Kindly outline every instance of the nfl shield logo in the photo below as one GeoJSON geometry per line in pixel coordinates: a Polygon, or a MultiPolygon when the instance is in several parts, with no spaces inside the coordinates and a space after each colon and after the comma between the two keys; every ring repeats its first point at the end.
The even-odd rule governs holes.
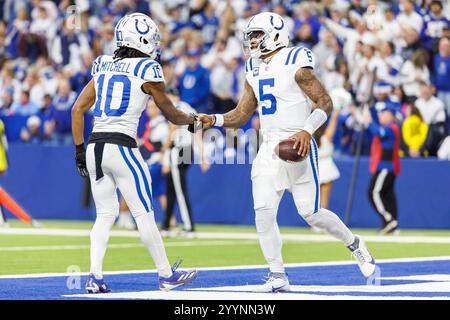
{"type": "Polygon", "coordinates": [[[255,67],[253,71],[253,76],[258,76],[259,74],[259,67],[255,67]]]}

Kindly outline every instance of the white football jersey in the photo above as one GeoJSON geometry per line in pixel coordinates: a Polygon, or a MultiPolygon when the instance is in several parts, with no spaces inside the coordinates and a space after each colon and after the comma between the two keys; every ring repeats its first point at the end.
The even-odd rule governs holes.
{"type": "Polygon", "coordinates": [[[160,64],[151,58],[126,58],[114,62],[113,57],[106,55],[101,55],[94,61],[91,72],[95,82],[96,100],[92,110],[94,115],[94,123],[93,132],[117,132],[125,134],[133,138],[136,137],[139,119],[143,111],[146,107],[150,96],[141,90],[141,86],[146,82],[163,82],[164,78],[160,64]]]}
{"type": "Polygon", "coordinates": [[[309,67],[314,68],[314,58],[311,50],[303,47],[292,47],[288,48],[284,48],[277,52],[267,64],[261,59],[248,58],[245,66],[246,74],[246,79],[253,89],[256,98],[258,102],[258,110],[260,118],[261,130],[265,137],[269,137],[273,135],[275,139],[282,139],[286,138],[302,129],[305,121],[311,112],[311,105],[307,97],[300,88],[295,79],[295,73],[301,67],[309,67]]]}

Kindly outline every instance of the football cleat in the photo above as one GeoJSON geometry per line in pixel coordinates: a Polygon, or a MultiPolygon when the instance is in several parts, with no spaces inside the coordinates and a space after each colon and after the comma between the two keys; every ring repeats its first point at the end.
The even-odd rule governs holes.
{"type": "Polygon", "coordinates": [[[398,224],[397,220],[393,220],[391,221],[385,225],[382,229],[378,231],[378,234],[382,235],[391,234],[395,232],[397,230],[398,224]]]}
{"type": "Polygon", "coordinates": [[[367,278],[373,275],[375,271],[376,267],[375,261],[361,237],[355,235],[355,241],[353,245],[349,247],[352,251],[352,256],[356,259],[361,272],[367,278]]]}
{"type": "Polygon", "coordinates": [[[85,288],[87,293],[108,293],[112,291],[107,285],[104,281],[102,277],[102,279],[98,279],[91,273],[89,276],[88,280],[87,280],[85,288]]]}
{"type": "Polygon", "coordinates": [[[286,292],[290,291],[290,286],[288,278],[286,273],[274,273],[270,272],[265,280],[267,281],[263,284],[258,286],[253,289],[253,292],[266,293],[286,292]]]}
{"type": "Polygon", "coordinates": [[[178,268],[182,261],[183,260],[179,259],[174,264],[172,268],[172,275],[169,277],[159,277],[159,286],[160,290],[165,291],[169,291],[184,284],[188,284],[194,281],[198,275],[198,271],[196,270],[177,271],[177,267],[178,268]]]}

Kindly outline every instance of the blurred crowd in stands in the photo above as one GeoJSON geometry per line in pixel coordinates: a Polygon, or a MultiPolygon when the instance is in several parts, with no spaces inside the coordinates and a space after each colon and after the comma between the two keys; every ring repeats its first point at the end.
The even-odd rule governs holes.
{"type": "MultiPolygon", "coordinates": [[[[70,112],[77,95],[91,79],[90,70],[94,57],[103,54],[113,54],[115,49],[114,36],[114,25],[123,15],[133,12],[141,12],[149,15],[158,23],[162,37],[160,58],[167,85],[177,88],[181,99],[200,112],[226,112],[234,107],[240,96],[245,78],[243,50],[241,44],[242,32],[251,15],[264,11],[273,11],[283,16],[291,31],[291,45],[311,48],[316,58],[316,71],[332,96],[339,118],[334,141],[336,153],[354,155],[358,141],[362,141],[362,154],[369,154],[371,135],[364,127],[361,110],[367,107],[381,107],[384,103],[396,108],[398,121],[402,126],[402,156],[417,157],[435,155],[443,144],[449,146],[450,102],[450,5],[446,0],[395,0],[391,1],[361,0],[184,0],[82,0],[76,1],[0,0],[0,116],[7,126],[21,126],[17,139],[29,143],[71,144],[70,112]]],[[[251,119],[249,126],[257,126],[257,120],[251,119]]]]}

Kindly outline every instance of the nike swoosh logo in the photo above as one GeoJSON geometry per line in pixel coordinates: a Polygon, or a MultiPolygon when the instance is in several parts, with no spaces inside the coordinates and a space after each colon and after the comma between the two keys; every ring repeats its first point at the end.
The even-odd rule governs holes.
{"type": "Polygon", "coordinates": [[[272,292],[275,292],[284,287],[284,285],[283,285],[279,287],[273,287],[272,285],[272,292]]]}

